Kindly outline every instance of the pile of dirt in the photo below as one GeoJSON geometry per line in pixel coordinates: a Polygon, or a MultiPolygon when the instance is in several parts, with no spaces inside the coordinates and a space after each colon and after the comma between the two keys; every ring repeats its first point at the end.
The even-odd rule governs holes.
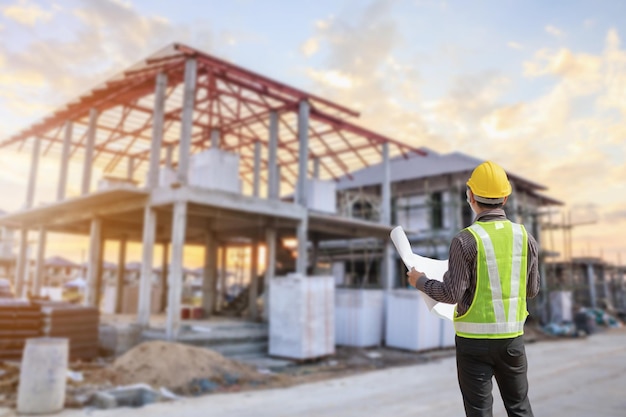
{"type": "Polygon", "coordinates": [[[151,341],[140,344],[116,359],[112,366],[106,371],[114,375],[114,382],[119,385],[125,385],[137,383],[146,383],[156,388],[164,387],[177,392],[184,392],[191,382],[200,380],[209,381],[220,386],[239,385],[250,383],[265,383],[271,375],[261,374],[251,367],[226,358],[220,354],[205,348],[196,347],[177,343],[158,341],[151,341]]]}

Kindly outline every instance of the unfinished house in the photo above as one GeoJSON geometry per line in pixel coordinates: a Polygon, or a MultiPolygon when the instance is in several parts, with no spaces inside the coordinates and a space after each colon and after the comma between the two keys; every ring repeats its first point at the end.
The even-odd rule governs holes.
{"type": "MultiPolygon", "coordinates": [[[[202,304],[205,316],[212,314],[227,301],[221,297],[218,270],[225,268],[225,254],[230,246],[252,246],[248,290],[243,292],[250,318],[258,317],[256,300],[262,288],[259,277],[274,277],[283,240],[294,240],[296,257],[283,257],[281,274],[290,271],[305,275],[316,263],[317,249],[324,241],[368,237],[388,240],[391,218],[388,168],[391,156],[423,153],[417,150],[354,124],[359,113],[335,103],[263,76],[183,45],[175,44],[160,51],[0,143],[0,149],[18,149],[32,154],[25,208],[0,217],[0,225],[15,228],[20,238],[15,284],[18,294],[25,294],[26,249],[29,233],[35,233],[37,266],[30,290],[39,293],[47,233],[89,235],[86,304],[96,306],[101,301],[103,250],[107,242],[119,241],[119,265],[125,265],[127,241],[142,243],[142,263],[138,293],[137,324],[147,327],[151,316],[153,266],[168,265],[161,284],[167,301],[166,334],[172,340],[179,334],[183,280],[183,254],[188,244],[205,247],[205,265],[202,284],[202,304]],[[336,180],[345,188],[352,172],[378,163],[377,191],[381,202],[377,219],[364,219],[338,214],[334,203],[336,180]],[[59,160],[56,200],[36,202],[38,161],[42,157],[59,160]],[[258,247],[266,246],[265,269],[260,271],[258,247]],[[155,245],[163,246],[164,259],[155,260],[155,245]],[[288,202],[280,198],[291,193],[295,198],[288,202]]],[[[122,297],[124,268],[117,268],[117,299],[122,297]]]]}
{"type": "MultiPolygon", "coordinates": [[[[422,148],[423,156],[415,154],[408,158],[393,158],[390,163],[392,214],[391,219],[392,225],[402,225],[416,253],[436,259],[447,259],[450,241],[459,230],[470,225],[474,216],[466,200],[466,183],[474,168],[484,161],[458,152],[440,154],[429,149],[422,148]]],[[[332,270],[338,284],[347,287],[380,287],[381,266],[386,248],[377,239],[359,239],[342,242],[329,242],[322,247],[325,259],[332,264],[332,270]]],[[[350,217],[375,222],[381,218],[382,208],[384,167],[380,165],[374,165],[355,172],[341,179],[337,185],[337,198],[340,214],[350,217]]],[[[524,224],[539,242],[541,237],[540,225],[542,208],[563,203],[542,194],[546,187],[509,172],[508,176],[514,190],[505,207],[509,219],[524,224]]],[[[405,268],[397,257],[392,287],[406,288],[405,268]]]]}

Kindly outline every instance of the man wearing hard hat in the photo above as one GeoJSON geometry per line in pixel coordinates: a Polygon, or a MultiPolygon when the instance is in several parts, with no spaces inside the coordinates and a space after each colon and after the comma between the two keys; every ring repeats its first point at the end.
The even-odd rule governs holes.
{"type": "Polygon", "coordinates": [[[495,376],[508,416],[533,416],[528,394],[527,362],[523,340],[524,325],[527,315],[526,299],[535,297],[539,290],[538,253],[536,241],[525,229],[523,225],[514,223],[507,219],[503,207],[512,191],[511,185],[503,168],[489,160],[476,167],[467,183],[467,201],[476,216],[473,224],[456,235],[450,245],[448,270],[445,274],[442,282],[430,279],[414,268],[408,272],[409,283],[439,302],[457,304],[454,320],[456,335],[457,374],[467,416],[492,416],[492,378],[495,376]]]}

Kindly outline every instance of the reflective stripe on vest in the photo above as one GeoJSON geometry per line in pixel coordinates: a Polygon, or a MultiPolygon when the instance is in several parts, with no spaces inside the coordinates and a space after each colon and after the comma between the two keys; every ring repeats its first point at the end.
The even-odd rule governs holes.
{"type": "MultiPolygon", "coordinates": [[[[484,249],[487,273],[491,294],[491,303],[495,317],[495,323],[471,322],[465,322],[462,317],[454,322],[457,333],[481,335],[495,335],[518,334],[523,333],[525,318],[520,322],[518,313],[521,281],[522,261],[524,257],[524,232],[521,225],[510,222],[513,239],[512,243],[510,289],[508,315],[505,311],[502,288],[494,246],[490,236],[484,228],[478,223],[473,224],[470,228],[480,240],[484,249]]],[[[477,274],[476,292],[480,291],[477,274]]],[[[481,262],[479,256],[476,262],[481,262]]]]}

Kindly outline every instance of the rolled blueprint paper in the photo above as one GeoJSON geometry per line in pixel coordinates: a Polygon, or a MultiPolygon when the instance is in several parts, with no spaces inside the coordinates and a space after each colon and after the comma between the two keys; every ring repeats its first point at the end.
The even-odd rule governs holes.
{"type": "MultiPolygon", "coordinates": [[[[448,270],[448,260],[437,260],[421,256],[417,254],[413,253],[410,243],[402,227],[397,225],[391,232],[390,236],[403,262],[409,271],[413,267],[417,270],[425,273],[428,278],[442,281],[444,273],[448,270]]],[[[434,300],[424,293],[420,292],[429,310],[432,313],[438,316],[453,321],[455,305],[440,303],[434,300]]]]}

